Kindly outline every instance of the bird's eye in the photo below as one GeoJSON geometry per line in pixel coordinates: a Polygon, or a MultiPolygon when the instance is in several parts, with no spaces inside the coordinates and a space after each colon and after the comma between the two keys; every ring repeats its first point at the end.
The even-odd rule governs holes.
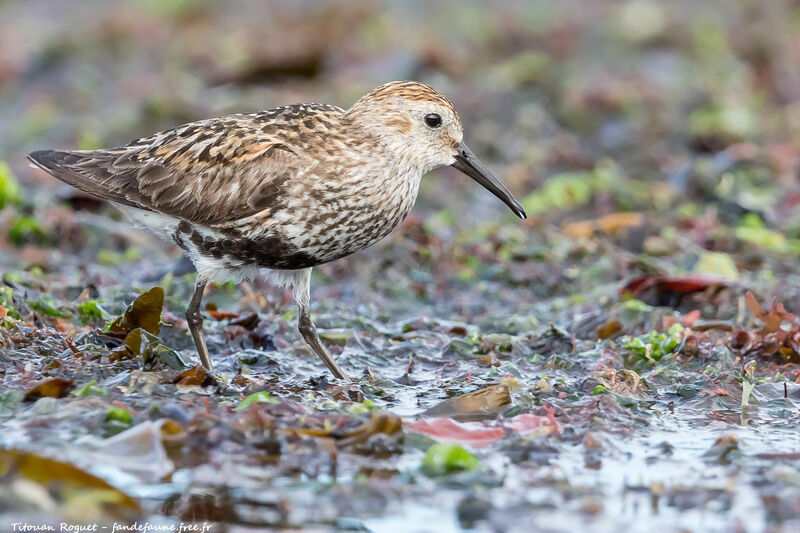
{"type": "Polygon", "coordinates": [[[441,126],[442,122],[440,115],[432,113],[425,116],[424,119],[428,127],[433,128],[437,128],[441,126]]]}

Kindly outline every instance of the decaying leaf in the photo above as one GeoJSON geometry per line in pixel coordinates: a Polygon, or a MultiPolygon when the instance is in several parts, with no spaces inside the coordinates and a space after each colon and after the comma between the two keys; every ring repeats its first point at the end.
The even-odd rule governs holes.
{"type": "Polygon", "coordinates": [[[703,291],[711,287],[723,287],[731,284],[730,280],[720,278],[704,277],[677,277],[655,276],[643,276],[634,279],[625,284],[620,290],[620,293],[630,293],[636,297],[641,297],[645,292],[652,291],[662,297],[666,294],[683,295],[703,291]]]}
{"type": "Polygon", "coordinates": [[[370,420],[347,432],[336,444],[340,447],[361,443],[369,439],[372,435],[379,434],[394,435],[402,432],[403,426],[402,420],[397,416],[389,413],[381,412],[372,412],[370,420]]]}
{"type": "Polygon", "coordinates": [[[597,219],[570,223],[564,226],[564,231],[569,235],[576,237],[590,237],[596,232],[611,234],[623,229],[631,227],[641,226],[644,221],[644,216],[642,213],[630,212],[619,212],[610,214],[597,219]]]}
{"type": "Polygon", "coordinates": [[[623,369],[619,370],[613,369],[608,369],[603,371],[592,373],[589,377],[602,384],[605,389],[614,393],[626,396],[636,396],[647,390],[646,382],[634,371],[629,369],[623,369]]]}
{"type": "Polygon", "coordinates": [[[177,376],[172,382],[175,383],[179,386],[200,386],[205,387],[213,385],[215,381],[201,365],[197,365],[186,370],[177,376]]]}
{"type": "Polygon", "coordinates": [[[68,395],[75,387],[73,381],[60,378],[52,378],[35,386],[26,392],[23,401],[28,402],[34,401],[40,398],[45,397],[62,398],[68,395]]]}
{"type": "Polygon", "coordinates": [[[708,396],[726,396],[732,398],[736,397],[730,392],[724,389],[719,386],[714,386],[707,389],[700,391],[700,394],[704,394],[708,396]]]}
{"type": "Polygon", "coordinates": [[[333,426],[321,428],[294,428],[282,430],[281,432],[292,433],[313,437],[330,438],[335,439],[338,447],[342,447],[350,445],[364,442],[373,435],[378,434],[394,435],[403,431],[403,423],[400,417],[389,413],[381,412],[372,412],[369,420],[352,429],[345,431],[333,426]]]}
{"type": "Polygon", "coordinates": [[[748,330],[740,329],[733,331],[729,340],[729,346],[736,350],[765,357],[771,357],[782,363],[800,363],[800,324],[794,314],[787,312],[783,304],[779,302],[773,302],[767,311],[763,310],[756,298],[749,290],[745,296],[745,301],[749,311],[764,324],[760,330],[748,330]],[[788,322],[790,327],[782,327],[783,322],[788,322]]]}
{"type": "Polygon", "coordinates": [[[762,330],[762,334],[767,334],[777,332],[783,320],[790,321],[794,320],[794,314],[787,312],[783,304],[779,302],[773,304],[767,313],[762,310],[761,306],[751,291],[747,291],[745,297],[746,305],[753,315],[764,323],[762,330]]]}
{"type": "Polygon", "coordinates": [[[98,489],[106,492],[105,502],[135,511],[140,511],[138,502],[123,492],[101,479],[71,464],[41,456],[34,453],[15,449],[0,448],[0,477],[4,477],[11,475],[20,475],[34,482],[46,485],[67,486],[74,490],[98,489]]]}
{"type": "Polygon", "coordinates": [[[597,337],[602,340],[607,339],[615,335],[620,332],[623,328],[622,324],[616,320],[611,319],[597,330],[597,337]]]}
{"type": "Polygon", "coordinates": [[[523,413],[512,418],[503,420],[501,425],[487,421],[460,422],[451,418],[422,419],[405,423],[406,432],[426,435],[440,442],[451,443],[457,443],[475,448],[485,448],[513,433],[526,436],[537,435],[548,435],[557,434],[560,430],[559,425],[554,416],[553,412],[548,411],[546,415],[537,415],[529,413],[523,413]]]}
{"type": "Polygon", "coordinates": [[[125,344],[113,352],[109,358],[112,359],[118,359],[128,357],[142,357],[144,370],[150,370],[154,368],[158,361],[161,361],[171,368],[176,369],[181,369],[187,366],[179,354],[170,348],[162,344],[159,338],[145,330],[141,328],[137,328],[129,332],[125,339],[125,344]]]}
{"type": "Polygon", "coordinates": [[[508,385],[504,384],[499,384],[487,387],[483,389],[448,399],[432,407],[422,414],[427,417],[449,417],[459,420],[476,420],[490,418],[500,411],[502,407],[511,403],[508,385]]]}
{"type": "Polygon", "coordinates": [[[205,305],[207,311],[211,317],[218,321],[229,319],[235,319],[240,317],[240,313],[231,312],[225,311],[219,311],[216,304],[210,302],[205,305]]]}
{"type": "Polygon", "coordinates": [[[546,415],[537,415],[529,413],[524,413],[511,418],[509,424],[511,428],[515,433],[526,436],[543,435],[554,435],[559,433],[560,429],[559,423],[555,420],[554,413],[548,410],[546,415]]]}
{"type": "Polygon", "coordinates": [[[153,335],[158,335],[160,329],[161,315],[164,299],[164,287],[156,286],[138,297],[134,301],[126,310],[124,314],[112,322],[108,329],[108,334],[121,338],[125,338],[133,329],[140,328],[153,335]]]}
{"type": "Polygon", "coordinates": [[[489,426],[482,422],[460,422],[450,418],[439,418],[435,419],[424,419],[405,423],[407,433],[423,434],[442,442],[458,443],[476,448],[484,448],[504,438],[506,434],[505,428],[498,426],[489,426]]]}

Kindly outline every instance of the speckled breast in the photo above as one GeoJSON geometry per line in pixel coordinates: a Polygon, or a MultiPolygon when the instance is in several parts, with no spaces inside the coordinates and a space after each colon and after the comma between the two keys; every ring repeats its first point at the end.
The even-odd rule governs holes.
{"type": "Polygon", "coordinates": [[[200,254],[220,261],[227,268],[234,269],[249,265],[263,268],[292,270],[312,267],[347,256],[370,246],[388,235],[408,214],[414,205],[419,181],[408,185],[402,184],[379,202],[332,199],[323,206],[299,206],[273,213],[271,224],[223,229],[212,231],[182,223],[176,240],[183,248],[191,247],[200,254]]]}

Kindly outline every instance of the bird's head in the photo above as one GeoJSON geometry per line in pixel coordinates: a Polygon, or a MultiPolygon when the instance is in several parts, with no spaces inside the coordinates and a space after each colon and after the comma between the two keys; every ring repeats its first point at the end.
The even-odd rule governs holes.
{"type": "Polygon", "coordinates": [[[526,215],[522,206],[502,183],[469,149],[463,141],[463,131],[460,117],[449,100],[438,91],[422,83],[410,81],[399,81],[384,84],[371,91],[357,101],[347,112],[347,116],[358,127],[376,137],[394,157],[424,174],[440,166],[450,165],[468,175],[508,205],[517,216],[524,219],[526,215]]]}

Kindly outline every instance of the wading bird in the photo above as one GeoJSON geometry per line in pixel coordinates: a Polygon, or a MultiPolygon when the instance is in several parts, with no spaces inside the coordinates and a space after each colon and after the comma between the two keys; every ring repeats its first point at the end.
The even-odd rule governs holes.
{"type": "Polygon", "coordinates": [[[350,255],[383,239],[406,217],[414,204],[422,176],[435,168],[448,164],[468,175],[508,205],[517,216],[525,218],[525,209],[463,142],[461,119],[448,99],[438,91],[419,82],[403,81],[384,84],[369,92],[348,109],[322,104],[296,104],[249,114],[240,114],[190,123],[137,140],[117,148],[86,151],[41,150],[29,154],[30,162],[57,178],[85,192],[112,202],[140,225],[179,245],[192,261],[198,273],[196,287],[186,311],[187,323],[205,369],[213,369],[202,330],[201,301],[207,282],[248,279],[260,273],[277,286],[290,287],[299,308],[299,332],[337,378],[347,378],[321,342],[310,316],[310,280],[312,267],[350,255]]]}

